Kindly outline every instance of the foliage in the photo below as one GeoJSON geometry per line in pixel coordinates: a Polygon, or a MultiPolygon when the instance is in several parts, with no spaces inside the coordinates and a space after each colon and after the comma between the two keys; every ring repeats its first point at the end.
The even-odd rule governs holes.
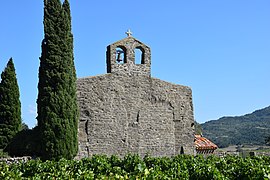
{"type": "Polygon", "coordinates": [[[198,135],[202,135],[202,133],[203,133],[201,124],[199,124],[199,123],[195,121],[195,134],[198,135]]]}
{"type": "Polygon", "coordinates": [[[221,180],[230,179],[234,180],[239,179],[270,179],[270,157],[251,157],[243,158],[236,156],[228,156],[221,158],[210,156],[206,158],[199,156],[194,157],[185,155],[180,155],[173,157],[153,157],[147,156],[142,159],[137,155],[132,155],[128,154],[122,159],[116,156],[108,157],[104,155],[95,155],[91,158],[87,159],[83,159],[79,161],[75,160],[68,160],[62,159],[58,161],[47,161],[43,162],[39,160],[31,160],[25,163],[21,163],[8,165],[0,161],[0,179],[214,179],[221,180]]]}
{"type": "Polygon", "coordinates": [[[4,70],[1,75],[0,92],[0,149],[2,149],[6,147],[6,146],[20,129],[22,124],[21,119],[21,107],[19,89],[16,76],[14,64],[12,58],[10,58],[5,69],[4,70]]]}
{"type": "Polygon", "coordinates": [[[270,136],[270,106],[265,108],[243,116],[231,117],[224,117],[217,120],[210,121],[202,124],[203,131],[203,135],[212,141],[220,147],[226,147],[230,145],[248,144],[259,145],[265,145],[265,139],[270,136]]]}
{"type": "Polygon", "coordinates": [[[266,145],[270,145],[270,136],[268,137],[266,137],[265,140],[266,145]]]}
{"type": "Polygon", "coordinates": [[[8,153],[4,152],[1,148],[0,151],[0,158],[4,158],[8,157],[8,153]]]}
{"type": "Polygon", "coordinates": [[[11,156],[19,157],[22,156],[40,156],[40,152],[39,133],[37,127],[33,128],[35,129],[26,129],[22,130],[18,133],[16,135],[12,140],[7,146],[4,150],[5,151],[11,156]]]}
{"type": "Polygon", "coordinates": [[[42,42],[42,53],[40,59],[38,93],[37,106],[38,104],[38,114],[37,118],[38,122],[38,127],[40,134],[41,151],[42,159],[58,159],[62,158],[71,159],[77,154],[78,146],[77,138],[78,110],[76,98],[76,87],[75,83],[76,79],[76,75],[74,63],[73,50],[73,36],[71,32],[71,19],[69,2],[66,0],[61,4],[60,0],[44,0],[44,32],[45,36],[42,42]]]}
{"type": "Polygon", "coordinates": [[[19,130],[29,130],[29,128],[27,124],[23,122],[21,126],[21,129],[19,130]]]}

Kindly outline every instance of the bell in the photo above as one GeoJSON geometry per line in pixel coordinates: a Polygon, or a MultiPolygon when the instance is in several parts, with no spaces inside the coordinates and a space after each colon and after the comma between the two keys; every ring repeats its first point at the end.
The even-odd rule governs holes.
{"type": "Polygon", "coordinates": [[[119,63],[124,60],[121,59],[121,52],[117,52],[117,60],[115,60],[119,63]]]}

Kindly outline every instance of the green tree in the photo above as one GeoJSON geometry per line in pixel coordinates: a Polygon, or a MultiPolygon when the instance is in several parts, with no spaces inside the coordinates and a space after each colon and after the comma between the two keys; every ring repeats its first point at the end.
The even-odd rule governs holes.
{"type": "Polygon", "coordinates": [[[27,124],[23,122],[22,123],[20,131],[21,130],[29,130],[29,128],[27,124]]]}
{"type": "Polygon", "coordinates": [[[202,135],[203,134],[201,125],[196,121],[195,122],[195,134],[198,135],[202,135]]]}
{"type": "Polygon", "coordinates": [[[6,147],[6,146],[21,128],[22,121],[21,120],[21,107],[19,89],[16,76],[14,64],[12,58],[10,58],[5,69],[4,70],[1,75],[0,92],[0,149],[2,149],[6,147]]]}
{"type": "Polygon", "coordinates": [[[37,106],[38,104],[38,114],[37,118],[38,122],[38,126],[40,133],[41,149],[42,159],[58,159],[62,158],[71,159],[77,154],[78,146],[77,132],[78,120],[78,108],[76,98],[76,75],[73,52],[73,36],[71,32],[71,25],[70,6],[68,1],[66,0],[61,4],[60,0],[44,0],[44,32],[45,36],[42,42],[42,51],[40,59],[38,93],[37,106]]]}
{"type": "Polygon", "coordinates": [[[266,145],[270,145],[270,136],[265,138],[265,143],[266,145]]]}

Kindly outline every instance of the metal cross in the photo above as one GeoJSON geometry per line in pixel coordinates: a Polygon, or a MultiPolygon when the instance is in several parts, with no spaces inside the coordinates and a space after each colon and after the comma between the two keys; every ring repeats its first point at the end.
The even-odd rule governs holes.
{"type": "Polygon", "coordinates": [[[132,36],[132,33],[130,29],[128,29],[128,31],[126,33],[128,37],[132,36]]]}

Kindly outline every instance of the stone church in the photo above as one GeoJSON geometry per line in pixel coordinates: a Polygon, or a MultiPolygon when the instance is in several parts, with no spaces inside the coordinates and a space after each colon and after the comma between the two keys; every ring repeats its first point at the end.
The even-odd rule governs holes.
{"type": "Polygon", "coordinates": [[[77,79],[77,96],[80,109],[79,130],[79,151],[78,158],[87,157],[96,154],[118,155],[123,156],[128,153],[135,153],[143,156],[147,154],[154,156],[170,156],[182,153],[189,154],[194,154],[194,123],[192,97],[192,92],[189,87],[170,83],[151,77],[151,51],[149,47],[133,37],[130,31],[127,31],[127,37],[108,46],[106,54],[107,70],[107,74],[77,79]],[[135,61],[135,52],[139,52],[140,62],[135,61]]]}

